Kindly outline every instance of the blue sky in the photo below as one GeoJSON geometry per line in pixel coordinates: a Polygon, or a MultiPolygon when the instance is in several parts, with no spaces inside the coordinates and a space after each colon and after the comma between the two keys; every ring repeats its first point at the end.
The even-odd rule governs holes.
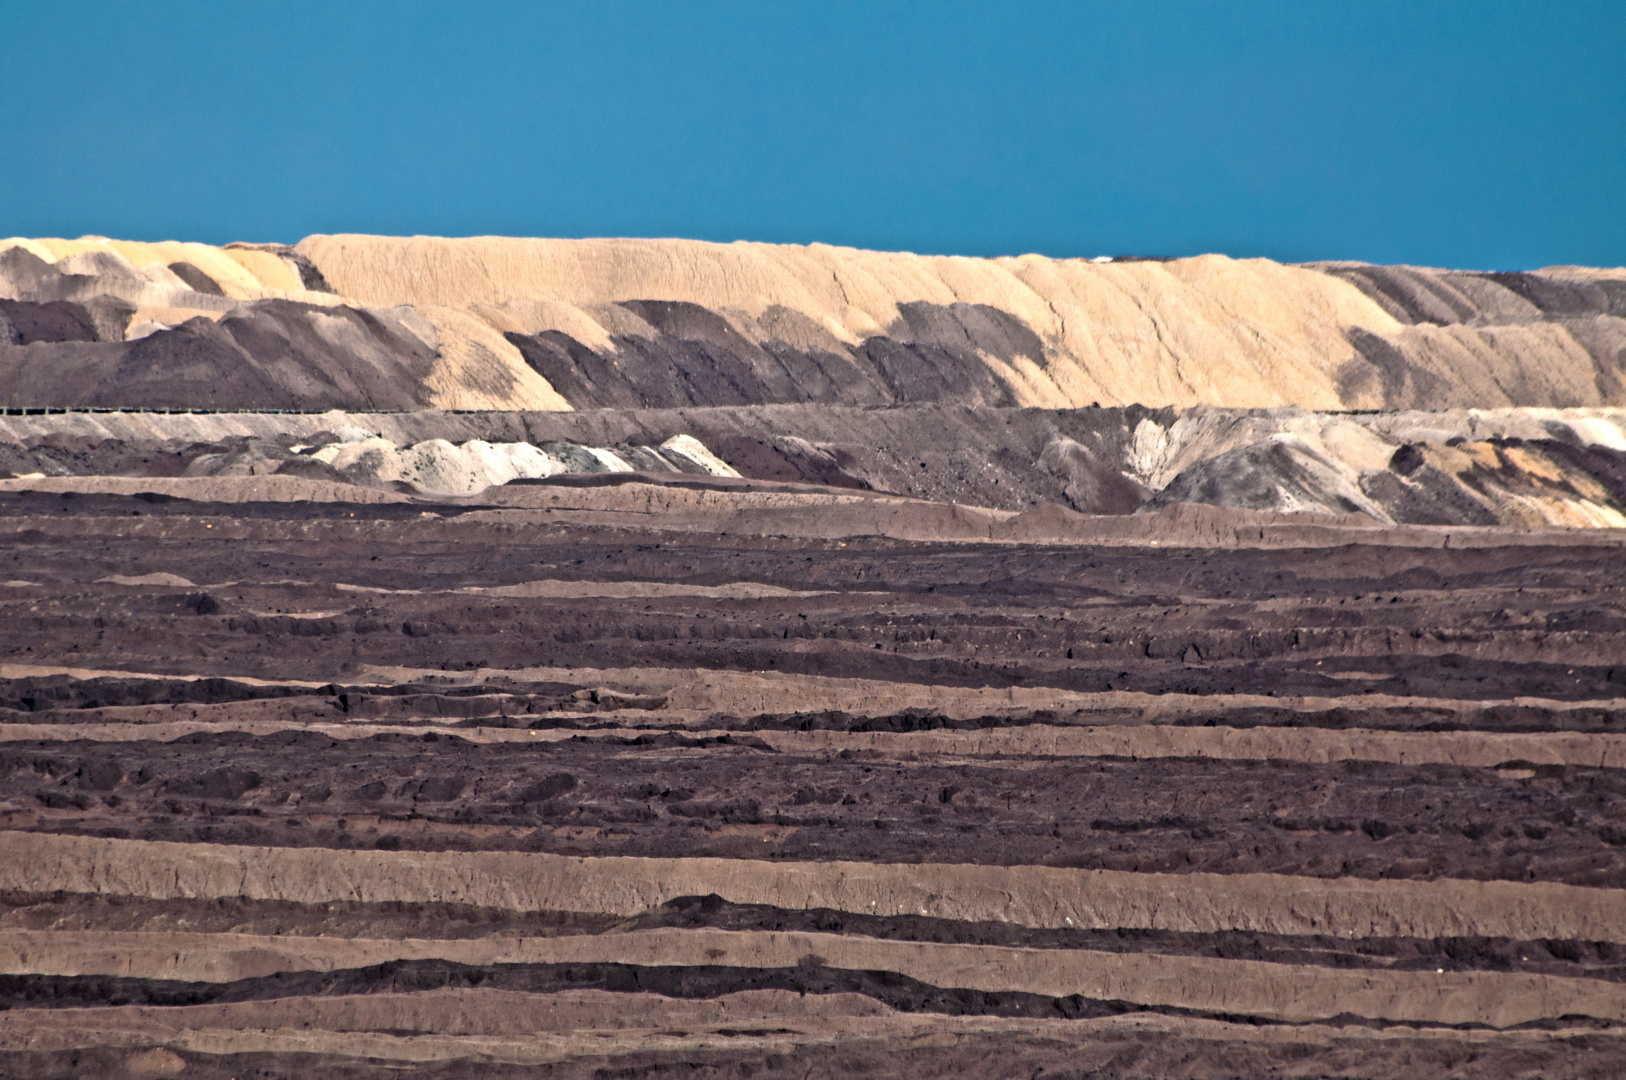
{"type": "Polygon", "coordinates": [[[808,242],[961,254],[1226,254],[1296,260],[1333,258],[1490,268],[1626,263],[1626,2],[1238,3],[677,3],[170,3],[0,2],[0,234],[292,241],[312,232],[656,236],[808,242]]]}

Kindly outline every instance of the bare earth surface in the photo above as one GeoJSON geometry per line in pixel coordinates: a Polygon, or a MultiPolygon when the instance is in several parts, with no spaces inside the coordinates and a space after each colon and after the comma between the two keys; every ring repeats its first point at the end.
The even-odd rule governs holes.
{"type": "Polygon", "coordinates": [[[1559,267],[1516,273],[1230,259],[973,259],[741,242],[332,236],[291,245],[0,239],[0,1077],[397,1078],[928,1078],[1612,1078],[1626,1075],[1626,270],[1559,267]]]}
{"type": "Polygon", "coordinates": [[[184,497],[81,488],[0,492],[0,1071],[7,1075],[414,1076],[1618,1076],[1626,1064],[1626,582],[1614,531],[1381,530],[1351,520],[1180,513],[1097,519],[956,517],[939,504],[808,486],[513,486],[450,502],[335,484],[334,502],[256,501],[220,478],[184,497]],[[827,526],[842,497],[892,530],[827,526]]]}

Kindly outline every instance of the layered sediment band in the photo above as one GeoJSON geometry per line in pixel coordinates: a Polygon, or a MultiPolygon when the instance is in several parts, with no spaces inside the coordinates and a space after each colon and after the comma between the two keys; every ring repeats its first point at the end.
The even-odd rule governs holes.
{"type": "Polygon", "coordinates": [[[241,897],[313,903],[332,901],[454,903],[511,911],[574,911],[633,916],[680,897],[715,894],[732,903],[1009,922],[1031,927],[1136,928],[1198,933],[1233,930],[1346,937],[1484,937],[1626,942],[1626,890],[1592,889],[1560,884],[1461,881],[1395,882],[1253,874],[1161,874],[950,864],[790,863],[729,859],[582,858],[507,852],[373,852],[196,845],[9,832],[0,834],[0,888],[20,892],[51,891],[157,898],[241,897]]]}
{"type": "MultiPolygon", "coordinates": [[[[887,758],[922,755],[1058,757],[1193,758],[1224,760],[1272,760],[1314,763],[1365,761],[1407,765],[1441,764],[1484,768],[1565,765],[1626,768],[1626,736],[1568,732],[1542,734],[1467,732],[1414,733],[1362,730],[1193,728],[1161,725],[1094,727],[1025,726],[989,731],[904,733],[758,730],[748,736],[784,753],[861,751],[887,758]]],[[[144,724],[6,724],[0,727],[0,742],[85,739],[104,742],[167,741],[203,734],[240,733],[260,736],[289,731],[308,731],[336,739],[360,739],[403,732],[403,724],[317,724],[271,721],[160,721],[144,724]]],[[[583,738],[634,739],[650,735],[652,727],[536,728],[468,727],[420,720],[474,744],[541,744],[583,738]]],[[[672,726],[688,738],[711,739],[739,736],[739,731],[672,726]]]]}
{"type": "Polygon", "coordinates": [[[14,975],[101,976],[186,982],[229,982],[290,972],[331,972],[401,961],[441,960],[463,965],[612,964],[659,967],[782,969],[812,966],[863,971],[886,971],[936,987],[1105,1001],[1218,1015],[1246,1015],[1279,1022],[1315,1022],[1346,1016],[1400,1023],[1511,1027],[1561,1015],[1626,1023],[1626,985],[1595,980],[1486,972],[1348,971],[1237,960],[892,941],[819,933],[752,933],[689,929],[564,936],[543,939],[377,940],[223,934],[0,931],[0,973],[14,975]]]}

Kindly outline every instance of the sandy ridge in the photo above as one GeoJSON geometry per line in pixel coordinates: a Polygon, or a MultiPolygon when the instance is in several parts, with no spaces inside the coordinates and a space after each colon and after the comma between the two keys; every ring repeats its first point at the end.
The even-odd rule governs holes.
{"type": "MultiPolygon", "coordinates": [[[[1509,705],[1556,712],[1626,709],[1626,697],[1565,699],[1526,695],[1492,699],[1434,697],[1374,692],[1352,698],[1314,695],[1269,696],[1258,693],[1152,693],[1126,690],[1079,691],[1027,686],[955,686],[849,677],[664,667],[639,668],[540,666],[523,668],[486,668],[447,685],[470,686],[493,684],[502,693],[503,679],[596,686],[624,693],[668,696],[661,716],[676,715],[699,726],[710,711],[748,712],[757,715],[809,709],[836,710],[860,717],[893,715],[907,709],[927,709],[958,720],[1045,710],[1118,713],[1106,726],[1135,726],[1183,716],[1212,714],[1222,709],[1264,708],[1314,713],[1357,705],[1362,711],[1426,708],[1454,711],[1471,724],[1476,713],[1509,705]]],[[[146,671],[0,662],[0,680],[65,675],[77,679],[104,677],[187,680],[200,677],[146,671]]],[[[114,721],[146,722],[148,717],[166,714],[200,718],[215,710],[237,710],[259,706],[259,701],[221,705],[116,706],[75,712],[114,721]]],[[[441,669],[369,664],[348,685],[396,685],[445,676],[441,669]]],[[[317,688],[328,684],[305,680],[267,680],[233,674],[225,677],[251,685],[296,685],[317,688]]]]}
{"type": "MultiPolygon", "coordinates": [[[[1194,757],[1227,760],[1275,760],[1315,763],[1357,760],[1406,765],[1443,764],[1470,767],[1494,767],[1510,763],[1626,768],[1626,735],[1577,733],[1396,732],[1360,729],[1187,727],[1162,725],[1089,727],[1030,726],[970,732],[931,731],[915,733],[753,730],[746,733],[782,753],[808,753],[864,750],[895,757],[923,754],[996,756],[1117,757],[1143,758],[1194,757]]],[[[332,738],[353,739],[421,730],[416,726],[358,723],[305,723],[277,720],[212,722],[183,720],[146,723],[0,724],[0,741],[168,741],[196,733],[243,732],[259,736],[290,730],[313,731],[332,738]]],[[[429,726],[473,743],[545,743],[577,738],[633,738],[674,729],[691,738],[740,737],[740,730],[635,726],[595,728],[547,728],[455,727],[430,719],[429,726]]]]}
{"type": "Polygon", "coordinates": [[[732,582],[712,586],[650,581],[584,581],[545,579],[503,586],[467,587],[458,591],[467,593],[510,598],[609,598],[613,599],[695,597],[721,600],[792,599],[831,595],[830,590],[799,591],[764,583],[746,581],[732,582]]]}
{"type": "Polygon", "coordinates": [[[716,893],[731,902],[796,909],[817,907],[874,914],[916,913],[949,919],[1003,921],[1032,927],[1139,928],[1194,932],[1231,930],[1358,937],[1504,937],[1518,939],[1572,939],[1626,943],[1626,891],[1543,883],[1324,879],[1265,874],[1165,874],[1023,866],[783,862],[705,858],[580,857],[510,852],[391,852],[298,848],[266,848],[111,839],[9,831],[0,833],[0,889],[166,898],[240,897],[313,903],[341,900],[372,902],[452,902],[511,911],[554,910],[636,915],[675,898],[716,893]]]}
{"type": "MultiPolygon", "coordinates": [[[[1155,693],[1131,691],[1074,691],[1041,686],[955,686],[864,678],[757,671],[703,670],[673,667],[617,668],[539,666],[534,668],[484,669],[469,684],[504,679],[564,682],[603,686],[627,693],[668,695],[668,710],[749,712],[758,715],[803,710],[836,710],[860,716],[891,715],[909,709],[927,709],[962,720],[1008,711],[1053,710],[1096,711],[1138,709],[1141,715],[1134,723],[1152,723],[1160,718],[1213,713],[1221,709],[1264,708],[1318,712],[1357,705],[1364,710],[1426,707],[1461,712],[1470,724],[1473,713],[1509,705],[1558,711],[1626,708],[1626,697],[1571,700],[1525,695],[1494,699],[1469,699],[1374,692],[1358,698],[1302,695],[1155,693]]],[[[443,675],[439,669],[374,665],[358,673],[358,681],[398,684],[443,675]]],[[[0,663],[0,678],[53,674],[68,669],[0,663]]]]}
{"type": "Polygon", "coordinates": [[[538,1064],[606,1053],[601,1033],[612,1031],[630,1053],[651,1049],[738,1048],[743,1044],[770,1053],[832,1041],[832,1022],[848,1037],[894,1038],[947,1029],[963,1032],[1011,1030],[1011,1021],[897,1013],[867,998],[848,994],[804,996],[784,991],[751,991],[702,1001],[590,991],[535,994],[478,988],[320,998],[294,998],[221,1005],[165,1007],[134,1006],[64,1010],[17,1010],[0,1015],[0,1050],[156,1045],[207,1053],[300,1052],[412,1062],[471,1058],[493,1062],[538,1064]],[[775,1029],[773,1036],[745,1036],[740,1029],[775,1029]],[[402,1031],[435,1034],[385,1035],[402,1031]]]}
{"type": "Polygon", "coordinates": [[[1227,1021],[1153,1013],[1077,1019],[1006,1018],[899,1012],[859,993],[803,994],[782,990],[751,990],[700,999],[671,998],[651,993],[627,994],[592,989],[536,993],[480,987],[325,997],[297,997],[206,1005],[93,1007],[66,1009],[19,1009],[0,1014],[0,1049],[72,1044],[73,1033],[91,1030],[102,1036],[124,1031],[166,1038],[189,1030],[221,1032],[242,1028],[278,1030],[303,1027],[337,1034],[383,1028],[414,1030],[431,1024],[443,1036],[535,1035],[539,1033],[612,1030],[631,1033],[681,1025],[692,1031],[709,1026],[740,1028],[757,1021],[804,1025],[814,1033],[822,1023],[839,1022],[848,1030],[874,1034],[889,1031],[954,1030],[1023,1030],[1083,1038],[1111,1029],[1158,1031],[1210,1038],[1322,1043],[1336,1039],[1392,1040],[1426,1037],[1474,1043],[1492,1040],[1561,1038],[1572,1032],[1413,1029],[1331,1026],[1309,1023],[1288,1027],[1251,1025],[1241,1028],[1227,1021]]]}
{"type": "Polygon", "coordinates": [[[780,751],[866,749],[897,755],[915,753],[1051,756],[1196,757],[1236,760],[1281,760],[1315,763],[1356,760],[1401,764],[1448,764],[1473,767],[1492,767],[1510,762],[1626,767],[1626,736],[1578,733],[1398,732],[1360,729],[1254,728],[1162,726],[1063,727],[1034,725],[972,732],[850,733],[824,731],[752,733],[780,751]]]}
{"type": "Polygon", "coordinates": [[[631,322],[618,301],[685,301],[724,314],[734,332],[761,344],[778,337],[787,311],[801,327],[788,335],[829,351],[849,348],[878,333],[908,338],[911,311],[998,310],[1036,339],[1020,352],[982,341],[976,354],[1020,404],[1083,407],[1094,401],[1368,408],[1392,404],[1374,366],[1355,349],[1351,330],[1377,336],[1433,375],[1434,399],[1485,406],[1514,403],[1487,368],[1516,367],[1525,373],[1524,404],[1603,404],[1588,355],[1566,329],[1537,320],[1536,310],[1505,289],[1484,282],[1485,314],[1521,312],[1515,323],[1489,329],[1411,324],[1334,269],[1219,256],[1101,264],[1033,255],[990,259],[879,252],[824,245],[720,244],[674,239],[459,238],[316,235],[296,247],[341,294],[371,305],[413,304],[429,312],[454,309],[502,330],[564,332],[604,354],[614,333],[653,334],[631,322]]]}
{"type": "MultiPolygon", "coordinates": [[[[202,244],[136,243],[96,237],[0,240],[56,267],[18,275],[12,289],[45,300],[44,280],[90,273],[94,289],[140,307],[130,332],[169,327],[190,315],[252,317],[273,297],[387,313],[434,355],[410,400],[451,408],[590,408],[607,402],[550,384],[506,334],[563,333],[610,363],[629,354],[628,339],[666,337],[635,311],[638,302],[673,301],[701,307],[738,339],[744,357],[776,343],[810,355],[849,353],[871,338],[956,344],[959,367],[994,383],[998,399],[1057,408],[1140,401],[1157,405],[1302,406],[1333,409],[1413,405],[1603,405],[1615,399],[1581,333],[1484,275],[1354,264],[1297,266],[1211,254],[1165,261],[930,256],[839,247],[653,239],[444,238],[317,235],[290,249],[215,248],[202,244]],[[210,296],[164,264],[186,263],[215,283],[210,296]],[[1366,355],[1374,338],[1402,362],[1399,387],[1392,367],[1366,355]],[[307,290],[307,264],[336,292],[307,290]],[[1412,299],[1402,304],[1372,283],[1380,279],[1412,299]],[[1455,296],[1461,308],[1442,305],[1436,292],[1455,296]]],[[[356,404],[366,395],[290,395],[296,400],[356,404]]],[[[1584,311],[1615,329],[1607,303],[1582,301],[1584,311]]],[[[1569,275],[1537,272],[1535,279],[1560,289],[1569,275]]]]}
{"type": "Polygon", "coordinates": [[[1252,520],[1258,512],[1180,502],[1162,512],[1127,516],[1034,516],[969,505],[821,496],[781,495],[782,505],[753,505],[736,495],[691,504],[630,490],[644,485],[628,484],[612,490],[624,499],[561,500],[557,506],[533,509],[512,507],[472,511],[459,517],[459,523],[528,528],[552,525],[830,540],[878,537],[903,541],[1123,547],[1304,549],[1358,544],[1406,548],[1464,548],[1564,544],[1613,547],[1626,543],[1626,529],[1608,527],[1515,529],[1499,527],[1404,525],[1381,529],[1308,521],[1252,520]]]}
{"type": "MultiPolygon", "coordinates": [[[[1377,528],[1328,522],[1320,515],[1293,515],[1180,502],[1152,514],[1084,517],[1051,505],[1026,513],[953,503],[918,502],[897,498],[816,494],[702,492],[631,483],[584,497],[576,490],[553,507],[472,509],[453,518],[453,527],[524,531],[548,526],[829,540],[881,538],[911,542],[1212,549],[1295,549],[1340,547],[1353,544],[1393,548],[1469,548],[1556,545],[1613,548],[1626,544],[1626,530],[1589,522],[1587,527],[1493,527],[1406,525],[1377,528]],[[1322,521],[1294,521],[1293,517],[1322,517],[1322,521]]],[[[450,497],[414,496],[388,490],[276,475],[253,477],[140,477],[69,476],[0,479],[0,492],[67,492],[129,496],[151,492],[204,503],[290,503],[413,504],[454,505],[450,497]]],[[[463,500],[463,505],[509,502],[509,492],[492,488],[463,500]]],[[[14,530],[57,527],[50,517],[16,517],[7,524],[14,530]]],[[[74,528],[95,533],[113,526],[76,520],[74,528]]],[[[122,536],[138,530],[118,521],[115,528],[122,536]]],[[[171,514],[164,527],[173,529],[181,518],[171,514]]],[[[224,522],[234,532],[244,529],[241,522],[224,522]]]]}
{"type": "Polygon", "coordinates": [[[780,968],[815,962],[836,968],[891,971],[938,987],[1082,997],[1307,1023],[1347,1015],[1398,1022],[1508,1026],[1574,1014],[1626,1023],[1626,984],[1556,976],[1483,972],[1349,971],[1246,960],[909,942],[818,933],[739,932],[695,929],[528,939],[380,940],[191,933],[0,931],[0,970],[8,974],[89,975],[223,982],[295,970],[331,971],[401,960],[437,959],[466,964],[579,963],[780,968]]]}

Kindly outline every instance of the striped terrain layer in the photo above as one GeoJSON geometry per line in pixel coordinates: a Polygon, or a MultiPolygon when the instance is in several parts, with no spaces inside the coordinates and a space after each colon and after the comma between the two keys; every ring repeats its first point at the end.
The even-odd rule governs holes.
{"type": "Polygon", "coordinates": [[[0,528],[0,1075],[371,1076],[1614,1076],[1626,1069],[1626,608],[1617,541],[1572,534],[1455,546],[1383,542],[1360,531],[1311,547],[987,543],[653,531],[486,509],[387,502],[288,505],[38,494],[6,496],[0,528]]]}

